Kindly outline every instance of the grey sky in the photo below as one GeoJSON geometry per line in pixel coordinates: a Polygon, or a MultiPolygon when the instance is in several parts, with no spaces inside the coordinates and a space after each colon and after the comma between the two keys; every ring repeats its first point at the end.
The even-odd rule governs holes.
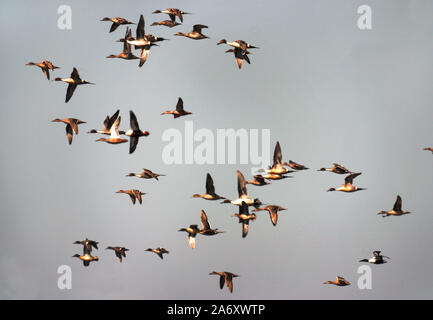
{"type": "Polygon", "coordinates": [[[433,156],[421,148],[433,145],[432,108],[433,2],[427,0],[397,1],[303,1],[152,1],[43,1],[1,1],[0,19],[2,71],[0,133],[3,138],[1,155],[0,276],[0,298],[5,299],[366,299],[433,299],[432,210],[433,156]],[[241,227],[231,215],[238,210],[235,206],[191,198],[193,193],[203,193],[206,173],[213,175],[217,193],[232,198],[236,196],[236,169],[249,178],[251,165],[164,165],[160,155],[166,143],[160,140],[165,128],[183,129],[185,120],[193,120],[195,129],[242,128],[271,129],[271,149],[280,140],[284,159],[303,163],[312,169],[264,187],[248,186],[249,194],[265,202],[285,206],[276,227],[272,226],[266,213],[259,213],[246,239],[241,239],[241,227]],[[138,62],[104,58],[121,51],[122,45],[114,41],[124,36],[124,25],[108,34],[111,23],[98,21],[102,18],[118,16],[137,22],[140,14],[144,14],[147,32],[171,39],[152,49],[145,65],[138,69],[138,62]],[[120,108],[122,130],[129,126],[128,110],[134,110],[142,129],[150,131],[150,136],[141,139],[134,154],[128,155],[128,145],[110,145],[95,141],[98,137],[85,132],[100,127],[105,116],[120,108]],[[46,80],[39,68],[24,66],[29,61],[38,62],[46,58],[61,67],[51,77],[68,77],[75,66],[83,78],[97,85],[78,87],[70,102],[64,103],[66,84],[46,80]],[[363,172],[354,182],[368,190],[351,194],[324,192],[344,182],[342,176],[315,170],[339,162],[351,170],[363,172]],[[368,257],[375,249],[392,258],[389,264],[373,266],[373,290],[357,289],[359,259],[368,257]],[[198,236],[195,250],[188,248],[186,234],[176,230],[200,221],[200,210],[205,209],[212,226],[227,232],[213,237],[198,236]],[[239,71],[231,54],[223,53],[229,47],[215,45],[221,39],[242,39],[260,47],[250,55],[251,63],[239,71]],[[99,261],[87,268],[70,256],[83,250],[72,242],[87,237],[100,242],[99,261]],[[185,16],[183,25],[170,29],[149,24],[168,18],[165,14],[151,15],[154,10],[175,6],[193,14],[185,16]],[[49,122],[55,118],[75,117],[85,121],[70,147],[67,143],[63,124],[49,122]],[[235,279],[233,295],[218,288],[218,278],[207,273],[226,269],[242,276],[235,279]],[[357,8],[366,3],[373,9],[373,30],[362,31],[357,28],[357,8]],[[57,29],[57,7],[62,4],[72,5],[72,30],[64,31],[57,29]],[[193,115],[175,120],[159,113],[175,105],[180,95],[193,115]],[[57,267],[64,264],[72,266],[72,290],[57,289],[57,267]],[[403,208],[414,214],[383,219],[375,213],[391,209],[397,194],[403,197],[403,208]],[[198,41],[173,36],[177,31],[188,32],[198,23],[210,26],[202,32],[212,38],[198,41]],[[142,167],[167,175],[158,182],[124,177],[128,172],[139,172],[142,167]],[[142,204],[133,206],[128,197],[114,192],[135,187],[147,193],[142,204]],[[339,274],[354,284],[343,289],[321,284],[339,274]],[[105,246],[120,245],[130,249],[122,265],[105,246]],[[143,249],[161,245],[171,252],[162,260],[143,249]]]}

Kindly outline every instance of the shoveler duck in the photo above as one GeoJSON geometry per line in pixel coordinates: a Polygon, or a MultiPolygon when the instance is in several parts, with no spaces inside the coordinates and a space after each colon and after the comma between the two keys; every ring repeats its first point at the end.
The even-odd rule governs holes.
{"type": "Polygon", "coordinates": [[[222,272],[218,272],[212,271],[214,272],[209,273],[209,275],[219,275],[220,277],[220,282],[219,280],[220,288],[221,289],[223,289],[224,285],[224,283],[226,284],[229,291],[231,294],[233,291],[233,278],[238,277],[240,276],[226,271],[222,272]]]}
{"type": "Polygon", "coordinates": [[[130,130],[126,131],[125,135],[130,137],[130,146],[129,153],[132,154],[135,150],[137,146],[140,137],[146,136],[150,135],[148,131],[142,131],[139,127],[139,125],[136,117],[133,111],[131,109],[130,111],[130,130]]]}
{"type": "Polygon", "coordinates": [[[288,164],[287,162],[282,163],[282,165],[287,166],[288,166],[293,169],[298,171],[302,170],[306,170],[309,169],[309,168],[303,165],[297,163],[291,160],[290,159],[288,164]]]}
{"type": "Polygon", "coordinates": [[[332,172],[338,174],[349,174],[353,173],[344,167],[336,163],[333,163],[333,167],[329,168],[321,168],[317,171],[327,171],[332,172]]]}
{"type": "Polygon", "coordinates": [[[133,176],[140,178],[149,179],[154,179],[158,180],[159,175],[160,176],[165,176],[164,174],[160,174],[154,173],[150,170],[143,168],[141,173],[137,174],[133,173],[129,173],[126,177],[133,176]]]}
{"type": "Polygon", "coordinates": [[[345,177],[345,183],[341,186],[337,188],[331,188],[326,191],[335,191],[350,192],[354,192],[363,190],[367,190],[364,188],[359,188],[355,186],[353,186],[353,179],[362,174],[360,173],[353,173],[345,177]]]}
{"type": "Polygon", "coordinates": [[[294,171],[289,170],[283,166],[282,161],[282,154],[280,144],[278,140],[275,146],[273,158],[273,164],[271,168],[265,171],[267,172],[267,173],[280,175],[292,172],[294,171]]]}
{"type": "Polygon", "coordinates": [[[55,71],[53,70],[56,69],[60,68],[61,67],[54,66],[51,62],[47,60],[43,60],[43,61],[38,63],[30,62],[25,65],[32,66],[36,66],[40,67],[42,71],[48,80],[50,80],[50,75],[49,70],[55,71]]]}
{"type": "Polygon", "coordinates": [[[70,100],[75,90],[78,85],[89,84],[95,85],[94,84],[94,83],[89,82],[80,78],[79,74],[76,68],[74,67],[72,72],[70,76],[70,78],[58,78],[60,77],[55,78],[55,81],[61,81],[67,83],[68,83],[67,91],[66,95],[65,102],[66,103],[70,100]]]}
{"type": "Polygon", "coordinates": [[[202,229],[200,229],[199,233],[203,235],[210,236],[216,235],[217,234],[225,232],[223,231],[219,231],[218,228],[212,229],[209,222],[206,214],[204,210],[201,210],[201,219],[202,229]]]}
{"type": "Polygon", "coordinates": [[[73,137],[73,133],[78,134],[78,125],[80,124],[87,123],[78,119],[73,118],[69,118],[61,119],[57,118],[53,120],[51,121],[54,122],[62,122],[66,124],[66,134],[68,139],[69,145],[72,143],[73,137]]]}
{"type": "Polygon", "coordinates": [[[175,110],[172,110],[164,111],[161,115],[171,114],[176,118],[187,115],[191,114],[193,113],[184,110],[184,106],[183,101],[181,97],[179,97],[175,110]]]}
{"type": "MultiPolygon", "coordinates": [[[[106,57],[107,58],[119,58],[127,60],[139,59],[139,57],[135,56],[131,51],[131,46],[127,41],[123,41],[123,49],[121,53],[117,55],[112,54],[106,57]]],[[[130,39],[132,36],[131,29],[130,29],[127,27],[124,40],[125,39],[130,39]]]]}
{"type": "Polygon", "coordinates": [[[235,49],[231,49],[224,51],[227,53],[234,53],[235,60],[239,69],[241,70],[244,59],[249,65],[251,63],[249,58],[248,55],[251,52],[247,51],[242,51],[242,49],[238,48],[233,48],[235,49]]]}
{"type": "Polygon", "coordinates": [[[168,8],[164,10],[156,10],[152,12],[153,14],[164,13],[168,14],[169,15],[172,22],[175,22],[175,18],[178,17],[181,22],[183,23],[183,15],[186,14],[190,14],[190,13],[182,11],[182,10],[175,8],[168,8]]]}
{"type": "Polygon", "coordinates": [[[109,33],[113,32],[114,31],[121,25],[136,24],[120,17],[108,18],[110,17],[106,17],[100,20],[103,21],[111,21],[112,23],[109,33]]]}
{"type": "Polygon", "coordinates": [[[238,199],[232,200],[225,199],[222,203],[229,203],[240,206],[242,205],[242,202],[245,202],[247,205],[258,206],[262,204],[260,200],[257,198],[253,199],[248,196],[245,179],[242,173],[238,170],[237,170],[238,192],[238,199]]]}
{"type": "Polygon", "coordinates": [[[197,24],[193,26],[193,30],[192,31],[185,34],[186,33],[179,32],[174,35],[177,36],[183,36],[195,40],[210,38],[205,35],[202,34],[202,29],[207,28],[209,28],[206,26],[201,24],[197,24]]]}
{"type": "Polygon", "coordinates": [[[350,285],[350,282],[346,280],[342,277],[341,276],[337,276],[335,281],[327,281],[323,283],[326,284],[332,284],[338,286],[346,286],[350,285]]]}
{"type": "Polygon", "coordinates": [[[268,205],[261,208],[257,208],[252,211],[254,211],[256,212],[265,210],[268,211],[271,221],[274,226],[276,226],[278,218],[278,212],[280,211],[287,210],[287,209],[277,205],[268,205]]]}
{"type": "Polygon", "coordinates": [[[167,254],[170,252],[165,249],[165,248],[158,247],[155,249],[149,248],[144,251],[146,251],[153,252],[157,254],[162,260],[163,258],[163,254],[167,254]]]}
{"type": "Polygon", "coordinates": [[[100,138],[97,140],[95,141],[103,141],[112,144],[118,144],[127,142],[129,140],[120,138],[120,134],[118,129],[121,119],[120,115],[113,123],[111,126],[110,131],[110,137],[108,138],[100,138]]]}
{"type": "Polygon", "coordinates": [[[191,197],[197,198],[199,197],[204,199],[207,200],[214,200],[225,199],[225,198],[215,193],[215,189],[213,180],[210,174],[208,172],[206,178],[206,183],[205,187],[206,189],[206,193],[204,194],[195,194],[191,197]]]}
{"type": "Polygon", "coordinates": [[[90,254],[92,250],[92,247],[96,249],[98,249],[98,244],[99,242],[93,240],[89,240],[87,237],[85,240],[80,241],[76,241],[72,244],[79,244],[83,245],[83,255],[88,254],[90,254]]]}
{"type": "Polygon", "coordinates": [[[76,254],[72,256],[78,258],[83,261],[83,265],[86,267],[88,267],[90,263],[90,262],[94,261],[98,261],[99,260],[98,256],[91,256],[91,255],[87,253],[83,255],[76,254]]]}
{"type": "Polygon", "coordinates": [[[373,257],[372,257],[368,259],[363,259],[358,262],[366,262],[374,264],[383,264],[389,262],[383,259],[385,258],[390,259],[389,257],[379,254],[382,252],[380,251],[373,251],[373,257]]]}
{"type": "Polygon", "coordinates": [[[128,190],[119,190],[115,193],[124,193],[129,195],[133,204],[135,205],[136,201],[137,198],[139,202],[141,205],[142,203],[142,195],[145,195],[146,193],[140,191],[140,190],[135,189],[132,189],[128,190]]]}
{"type": "Polygon", "coordinates": [[[130,250],[124,247],[117,246],[115,247],[109,246],[105,249],[108,249],[113,250],[116,256],[120,263],[121,261],[122,263],[122,257],[126,257],[126,251],[128,251],[130,250]]]}
{"type": "Polygon", "coordinates": [[[222,44],[226,44],[235,48],[238,48],[245,52],[248,50],[246,49],[252,49],[256,48],[258,49],[259,47],[254,46],[242,40],[236,40],[228,43],[226,39],[222,39],[216,44],[218,45],[222,44]]]}
{"type": "Polygon", "coordinates": [[[240,223],[242,224],[242,238],[244,238],[247,236],[249,229],[249,222],[250,220],[255,221],[257,216],[253,213],[249,214],[248,206],[245,202],[241,202],[243,203],[239,206],[239,213],[237,214],[233,214],[233,216],[238,218],[240,223]]]}
{"type": "Polygon", "coordinates": [[[265,181],[265,179],[262,175],[258,174],[260,175],[255,175],[252,180],[251,180],[245,183],[250,184],[258,186],[263,186],[271,183],[265,181]]]}
{"type": "Polygon", "coordinates": [[[182,228],[177,231],[182,231],[187,232],[188,236],[188,242],[191,248],[194,249],[195,247],[195,238],[196,236],[200,231],[197,225],[190,225],[190,226],[186,228],[182,228]]]}
{"type": "Polygon", "coordinates": [[[410,214],[411,212],[403,210],[402,209],[402,200],[400,196],[398,194],[392,210],[386,211],[382,211],[378,213],[378,215],[382,215],[382,217],[393,216],[400,216],[406,214],[410,214]]]}
{"type": "MultiPolygon", "coordinates": [[[[120,110],[119,109],[110,117],[107,115],[103,123],[104,127],[105,128],[101,130],[93,129],[88,132],[89,133],[97,133],[107,135],[111,135],[110,130],[113,124],[118,117],[119,115],[120,110]]],[[[119,134],[125,134],[125,132],[123,131],[119,131],[119,134]]]]}
{"type": "Polygon", "coordinates": [[[178,25],[182,25],[180,23],[170,20],[165,20],[158,22],[154,22],[150,25],[152,26],[156,26],[160,25],[165,26],[170,28],[174,27],[178,25]]]}
{"type": "Polygon", "coordinates": [[[429,147],[427,147],[422,150],[431,151],[433,154],[433,148],[429,147]]]}

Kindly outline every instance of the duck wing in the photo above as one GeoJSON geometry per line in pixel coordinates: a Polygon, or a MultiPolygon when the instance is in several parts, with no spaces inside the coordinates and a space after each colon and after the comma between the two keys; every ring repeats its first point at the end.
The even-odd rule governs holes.
{"type": "Polygon", "coordinates": [[[131,109],[130,112],[130,125],[132,130],[135,131],[140,131],[139,125],[136,117],[133,111],[131,109]]]}
{"type": "Polygon", "coordinates": [[[66,127],[66,133],[69,144],[71,144],[73,139],[73,132],[72,128],[70,124],[67,124],[66,127]]]}
{"type": "Polygon", "coordinates": [[[225,281],[225,277],[224,275],[220,275],[220,279],[219,283],[220,285],[220,289],[223,289],[225,281]]]}
{"type": "Polygon", "coordinates": [[[118,109],[109,119],[108,116],[107,116],[104,122],[104,127],[106,130],[110,130],[113,124],[118,117],[120,110],[118,109]]]}
{"type": "Polygon", "coordinates": [[[67,89],[66,97],[65,99],[65,103],[67,103],[71,98],[77,86],[77,85],[73,83],[69,83],[67,89]]]}
{"type": "Polygon", "coordinates": [[[397,211],[401,211],[402,204],[402,200],[400,196],[398,195],[396,199],[395,203],[393,207],[393,210],[399,212],[397,211]]]}
{"type": "Polygon", "coordinates": [[[243,196],[247,196],[248,194],[247,190],[246,185],[245,179],[243,175],[240,171],[237,171],[238,185],[238,194],[240,199],[243,196]]]}
{"type": "Polygon", "coordinates": [[[201,222],[203,229],[203,230],[207,230],[211,229],[207,216],[204,210],[201,210],[201,222]]]}
{"type": "Polygon", "coordinates": [[[181,97],[179,97],[176,107],[176,110],[179,111],[184,111],[183,101],[181,97]]]}
{"type": "Polygon", "coordinates": [[[345,178],[345,184],[352,184],[354,179],[358,176],[362,174],[359,172],[360,173],[355,173],[351,174],[346,177],[345,178]]]}
{"type": "Polygon", "coordinates": [[[73,80],[81,80],[80,76],[79,75],[78,70],[74,67],[72,72],[70,76],[73,80]]]}
{"type": "Polygon", "coordinates": [[[206,193],[211,195],[215,194],[215,189],[213,180],[210,174],[208,173],[207,172],[206,183],[206,193]]]}
{"type": "MultiPolygon", "coordinates": [[[[196,32],[201,33],[202,29],[204,28],[208,28],[208,26],[200,24],[197,24],[193,26],[193,31],[196,32]]],[[[183,22],[182,20],[181,18],[181,22],[183,22]]]]}
{"type": "Polygon", "coordinates": [[[231,294],[233,291],[233,278],[231,274],[227,274],[225,278],[225,281],[228,288],[231,294]]]}
{"type": "Polygon", "coordinates": [[[143,39],[145,35],[145,30],[144,28],[145,24],[143,15],[140,15],[139,23],[138,23],[136,31],[136,38],[139,39],[143,39]]]}
{"type": "Polygon", "coordinates": [[[129,153],[131,154],[135,151],[139,141],[139,137],[133,136],[131,136],[130,139],[130,144],[129,153]]]}
{"type": "Polygon", "coordinates": [[[275,166],[277,164],[281,164],[282,160],[282,154],[280,144],[278,140],[277,142],[274,150],[273,161],[273,165],[275,166]]]}
{"type": "Polygon", "coordinates": [[[110,33],[116,30],[120,24],[119,24],[115,22],[113,22],[110,29],[109,33],[110,33]]]}
{"type": "Polygon", "coordinates": [[[110,138],[120,138],[118,129],[121,119],[120,115],[114,122],[111,126],[110,131],[110,138]]]}

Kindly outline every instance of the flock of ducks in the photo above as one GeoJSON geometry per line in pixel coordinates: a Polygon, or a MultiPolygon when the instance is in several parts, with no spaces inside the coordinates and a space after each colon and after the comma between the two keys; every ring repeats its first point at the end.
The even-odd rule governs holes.
{"type": "MultiPolygon", "coordinates": [[[[216,193],[213,178],[207,173],[205,184],[205,193],[192,195],[193,198],[200,198],[211,201],[222,200],[221,203],[226,203],[238,206],[238,213],[232,214],[242,226],[242,238],[247,238],[250,222],[254,222],[257,217],[256,213],[264,211],[268,213],[273,226],[277,225],[279,212],[289,210],[279,205],[271,204],[264,205],[260,200],[249,196],[246,185],[250,184],[259,187],[267,185],[274,181],[289,178],[288,174],[310,169],[293,161],[283,162],[280,143],[278,141],[275,146],[272,166],[266,169],[260,169],[250,181],[246,181],[242,173],[237,171],[237,182],[238,198],[231,200],[216,193]],[[249,207],[253,207],[250,213],[249,207]]],[[[117,42],[123,42],[123,49],[120,54],[107,56],[107,58],[119,58],[127,60],[140,59],[139,68],[146,62],[151,46],[158,46],[157,42],[168,40],[164,38],[145,33],[143,15],[140,15],[136,30],[136,36],[133,38],[131,29],[127,26],[124,37],[117,42]],[[132,52],[132,48],[140,50],[140,55],[136,56],[132,52]]],[[[133,153],[136,149],[140,137],[147,137],[150,132],[141,130],[134,112],[130,110],[130,129],[126,131],[118,131],[121,119],[118,109],[110,118],[108,114],[103,122],[103,129],[91,129],[88,133],[105,135],[110,137],[95,140],[112,144],[119,144],[129,142],[120,135],[129,137],[130,146],[129,153],[133,153]]],[[[197,235],[212,236],[224,233],[217,228],[212,228],[205,211],[201,210],[201,228],[196,224],[192,224],[177,231],[186,233],[189,246],[195,248],[197,235]]],[[[335,162],[331,168],[321,168],[317,171],[325,171],[346,176],[341,187],[331,187],[326,191],[337,191],[351,193],[367,189],[353,185],[354,179],[361,175],[361,172],[352,172],[335,162]]],[[[226,51],[234,54],[237,65],[241,70],[243,60],[250,64],[248,56],[249,50],[259,48],[242,40],[230,41],[222,39],[216,45],[226,44],[232,48],[226,51]]],[[[165,26],[171,28],[175,27],[183,23],[183,16],[189,13],[176,8],[170,8],[165,10],[155,10],[153,14],[163,13],[168,15],[171,19],[152,23],[151,26],[165,26]]],[[[92,255],[92,249],[98,249],[98,242],[87,239],[73,243],[83,245],[83,255],[77,254],[73,256],[81,260],[84,266],[89,266],[91,262],[99,260],[98,256],[92,255]]],[[[71,98],[77,86],[84,84],[94,84],[81,78],[77,69],[74,68],[69,78],[55,78],[55,81],[61,81],[68,84],[65,100],[66,104],[71,98]]],[[[73,118],[56,119],[51,121],[66,123],[66,133],[69,144],[72,144],[73,134],[78,134],[78,126],[87,122],[73,118]]],[[[240,276],[228,271],[219,272],[213,271],[208,275],[218,275],[221,290],[226,285],[230,293],[233,292],[233,279],[240,276]]],[[[197,23],[189,33],[178,32],[174,36],[181,36],[196,40],[208,39],[202,32],[207,26],[197,23]]],[[[402,198],[398,195],[392,210],[379,212],[383,217],[405,215],[411,213],[402,209],[402,198]]],[[[50,81],[50,72],[59,68],[46,59],[39,63],[30,62],[26,65],[40,67],[46,78],[50,81]]],[[[137,201],[142,204],[142,197],[146,193],[136,189],[119,190],[115,193],[128,195],[135,206],[137,201]]],[[[175,110],[164,111],[161,115],[171,114],[175,118],[192,114],[184,109],[183,99],[179,97],[175,110]]],[[[111,18],[105,17],[100,21],[108,21],[112,23],[109,32],[113,32],[123,25],[130,25],[135,23],[120,17],[111,18]]],[[[126,177],[133,177],[158,180],[163,174],[155,173],[148,169],[143,168],[141,173],[128,173],[126,177]]],[[[381,251],[374,251],[372,257],[359,261],[374,264],[382,264],[387,262],[388,257],[381,255],[381,251]]],[[[108,246],[105,250],[113,250],[120,263],[126,256],[127,248],[119,246],[108,246]]],[[[339,286],[346,286],[351,284],[341,276],[337,276],[335,281],[327,281],[323,283],[339,286]]],[[[164,254],[169,254],[168,250],[161,247],[144,249],[148,252],[156,253],[162,260],[164,254]]],[[[433,152],[433,148],[423,148],[427,150],[433,152]]]]}

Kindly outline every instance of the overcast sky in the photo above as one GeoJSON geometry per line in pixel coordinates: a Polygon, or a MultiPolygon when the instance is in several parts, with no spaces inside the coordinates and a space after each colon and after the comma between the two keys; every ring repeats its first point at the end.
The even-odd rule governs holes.
{"type": "Polygon", "coordinates": [[[203,1],[1,1],[0,19],[2,72],[0,89],[2,102],[0,122],[1,138],[0,299],[433,299],[432,213],[433,155],[422,148],[433,145],[432,106],[433,2],[429,0],[359,1],[203,1]],[[280,141],[284,161],[290,159],[312,168],[263,187],[248,186],[249,194],[267,203],[286,207],[274,228],[266,212],[259,213],[245,240],[241,236],[241,225],[231,216],[238,208],[232,205],[190,198],[193,193],[204,193],[206,172],[212,174],[217,193],[232,199],[237,197],[236,170],[240,169],[249,180],[252,164],[167,165],[162,161],[163,132],[172,127],[184,132],[185,120],[193,120],[194,129],[207,128],[216,134],[216,129],[270,129],[271,155],[276,141],[280,141]],[[104,17],[120,16],[136,22],[143,13],[147,32],[171,39],[152,49],[147,62],[139,69],[138,62],[104,58],[123,49],[116,40],[124,36],[125,25],[109,34],[111,23],[99,21],[104,17]],[[105,116],[112,114],[120,108],[122,131],[129,128],[129,110],[134,110],[142,129],[150,131],[150,136],[141,138],[136,151],[128,155],[128,144],[114,145],[94,141],[100,137],[85,133],[91,129],[100,129],[105,116]],[[69,103],[64,102],[67,84],[46,80],[39,68],[24,65],[30,61],[39,62],[46,58],[59,67],[51,77],[68,77],[75,66],[84,79],[97,84],[78,87],[69,103]],[[373,265],[373,290],[357,289],[359,260],[370,256],[375,249],[392,258],[387,265],[373,265]],[[343,184],[343,176],[315,170],[331,166],[334,161],[362,174],[353,183],[368,190],[348,194],[325,191],[343,184]],[[196,249],[189,248],[186,234],[176,231],[191,224],[200,224],[200,210],[205,209],[212,226],[227,232],[213,237],[197,236],[196,249]],[[251,65],[245,64],[239,71],[227,45],[215,45],[221,39],[242,39],[261,48],[251,50],[251,65]],[[194,14],[184,16],[184,24],[171,29],[162,26],[150,27],[151,22],[167,19],[166,14],[151,14],[153,10],[177,7],[194,14]],[[71,244],[86,237],[100,242],[100,249],[92,252],[101,259],[86,268],[72,255],[83,252],[81,246],[71,244]],[[79,126],[79,135],[68,145],[63,124],[50,122],[55,118],[75,117],[88,123],[79,126]],[[237,274],[233,294],[219,289],[218,278],[208,272],[226,270],[237,274]],[[359,30],[357,7],[368,3],[373,11],[373,30],[359,30]],[[62,3],[72,6],[72,30],[57,29],[58,8],[62,3]],[[413,212],[408,216],[381,218],[376,212],[391,209],[398,193],[403,198],[403,209],[413,212]],[[68,264],[72,269],[72,290],[57,289],[57,267],[68,264]],[[175,106],[179,95],[192,115],[176,119],[159,114],[175,106]],[[202,32],[211,38],[197,41],[173,35],[177,32],[190,32],[195,23],[209,26],[202,32]],[[167,175],[158,181],[124,177],[130,172],[139,172],[143,167],[167,175]],[[128,196],[114,192],[132,187],[147,192],[141,205],[133,206],[128,196]],[[106,246],[124,246],[130,249],[122,264],[106,246]],[[353,283],[345,288],[323,285],[325,280],[334,280],[339,274],[353,283]],[[161,260],[144,248],[162,246],[171,252],[161,260]]]}

